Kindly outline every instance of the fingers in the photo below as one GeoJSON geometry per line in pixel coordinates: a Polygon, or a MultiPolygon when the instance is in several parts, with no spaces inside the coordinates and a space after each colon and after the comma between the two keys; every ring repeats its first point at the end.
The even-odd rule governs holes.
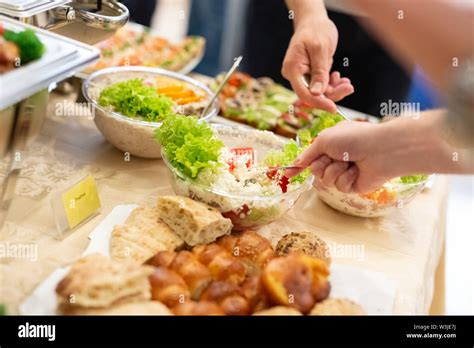
{"type": "Polygon", "coordinates": [[[334,86],[338,85],[341,79],[340,73],[338,71],[334,71],[330,76],[330,84],[334,86]]]}
{"type": "Polygon", "coordinates": [[[349,167],[349,162],[338,161],[334,162],[333,162],[326,166],[321,178],[325,186],[334,186],[336,181],[342,173],[343,174],[349,167]]]}
{"type": "Polygon", "coordinates": [[[351,81],[347,78],[341,78],[340,73],[334,70],[330,77],[330,84],[327,89],[325,93],[326,97],[334,101],[339,101],[346,97],[354,92],[354,88],[351,83],[351,81]]]}
{"type": "MultiPolygon", "coordinates": [[[[289,179],[297,175],[303,171],[307,167],[317,159],[323,155],[322,147],[321,143],[323,142],[318,136],[313,142],[299,157],[294,163],[295,166],[302,167],[298,169],[286,169],[285,174],[289,179]]],[[[329,158],[328,156],[325,157],[329,158]]]]}
{"type": "Polygon", "coordinates": [[[349,83],[342,83],[334,87],[330,86],[326,92],[326,97],[331,100],[334,101],[339,101],[346,97],[354,92],[354,87],[349,83]]]}
{"type": "Polygon", "coordinates": [[[323,174],[324,175],[327,168],[331,166],[333,162],[331,158],[326,155],[323,155],[311,163],[310,167],[311,171],[315,177],[319,179],[323,178],[323,174]]]}
{"type": "Polygon", "coordinates": [[[307,47],[308,55],[310,59],[310,73],[311,77],[310,86],[310,93],[316,96],[319,96],[325,92],[329,84],[330,78],[330,71],[332,64],[332,56],[326,48],[319,44],[320,45],[310,45],[307,47]]]}
{"type": "Polygon", "coordinates": [[[353,191],[353,187],[358,177],[359,173],[358,167],[356,165],[352,165],[351,167],[341,174],[339,176],[336,180],[335,183],[335,187],[341,192],[345,193],[349,193],[353,191]]]}

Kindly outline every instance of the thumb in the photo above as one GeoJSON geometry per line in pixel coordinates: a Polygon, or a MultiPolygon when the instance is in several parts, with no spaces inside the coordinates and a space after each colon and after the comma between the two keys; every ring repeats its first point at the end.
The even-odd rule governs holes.
{"type": "Polygon", "coordinates": [[[329,74],[330,66],[327,62],[328,58],[320,54],[316,56],[313,56],[311,60],[311,71],[310,92],[314,95],[319,95],[323,94],[326,90],[329,83],[329,74]]]}

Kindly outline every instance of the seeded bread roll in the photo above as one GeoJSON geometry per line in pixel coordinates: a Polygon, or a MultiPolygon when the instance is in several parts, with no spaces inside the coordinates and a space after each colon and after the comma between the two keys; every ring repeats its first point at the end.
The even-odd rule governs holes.
{"type": "Polygon", "coordinates": [[[325,300],[316,304],[312,310],[311,309],[310,315],[367,315],[367,314],[362,307],[354,302],[347,299],[329,298],[325,300]]]}
{"type": "Polygon", "coordinates": [[[94,253],[84,257],[75,263],[67,274],[56,287],[56,292],[59,298],[59,304],[63,311],[67,307],[81,307],[104,308],[117,304],[147,300],[151,299],[151,287],[148,278],[153,271],[153,267],[139,265],[134,262],[124,262],[120,263],[112,261],[107,257],[98,253],[94,253]]]}
{"type": "Polygon", "coordinates": [[[214,241],[219,237],[230,233],[232,228],[231,220],[223,217],[217,210],[203,203],[197,202],[187,197],[175,196],[163,196],[158,199],[157,209],[161,219],[183,239],[188,245],[193,246],[199,244],[208,244],[214,241]]]}
{"type": "Polygon", "coordinates": [[[285,256],[292,252],[295,253],[310,256],[324,260],[329,267],[331,262],[330,250],[326,243],[315,234],[311,232],[292,232],[282,237],[278,242],[276,247],[276,251],[279,256],[285,256]]]}

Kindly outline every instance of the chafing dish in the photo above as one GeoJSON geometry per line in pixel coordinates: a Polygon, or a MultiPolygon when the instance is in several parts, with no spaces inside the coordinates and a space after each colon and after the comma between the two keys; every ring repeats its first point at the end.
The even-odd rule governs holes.
{"type": "Polygon", "coordinates": [[[0,13],[27,24],[33,25],[88,44],[94,44],[104,40],[114,34],[116,30],[126,24],[129,18],[129,11],[125,6],[117,1],[106,0],[0,0],[0,13]]]}
{"type": "Polygon", "coordinates": [[[0,75],[0,161],[5,172],[1,176],[5,178],[0,184],[0,230],[14,194],[15,185],[21,166],[22,153],[39,132],[45,116],[50,86],[72,75],[98,59],[100,54],[97,48],[82,43],[48,31],[40,29],[0,15],[0,22],[6,29],[14,31],[21,31],[28,28],[33,30],[45,47],[45,52],[40,59],[0,75]]]}

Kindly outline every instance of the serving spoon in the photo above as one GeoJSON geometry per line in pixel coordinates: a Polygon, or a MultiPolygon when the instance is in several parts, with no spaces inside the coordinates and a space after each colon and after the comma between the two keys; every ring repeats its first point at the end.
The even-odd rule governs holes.
{"type": "Polygon", "coordinates": [[[202,112],[199,118],[201,118],[205,116],[212,105],[215,101],[222,90],[234,72],[238,67],[243,58],[242,56],[238,56],[240,57],[236,58],[234,63],[230,69],[228,71],[225,76],[223,81],[222,82],[207,105],[202,112]]]}

